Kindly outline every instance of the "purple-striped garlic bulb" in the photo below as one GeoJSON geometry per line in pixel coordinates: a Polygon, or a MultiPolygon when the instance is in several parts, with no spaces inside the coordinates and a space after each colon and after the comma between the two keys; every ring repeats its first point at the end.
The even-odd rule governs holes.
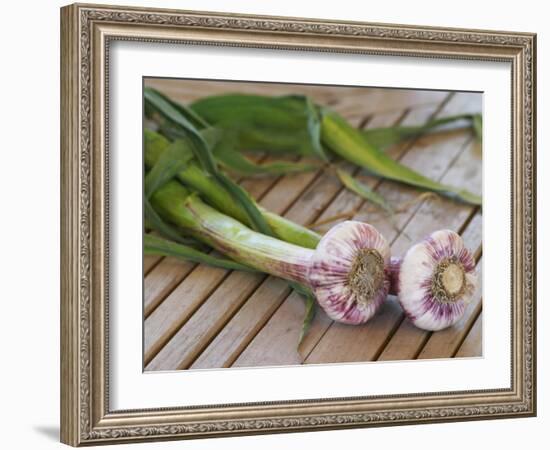
{"type": "Polygon", "coordinates": [[[427,330],[434,331],[443,329],[453,325],[461,318],[477,286],[478,280],[475,268],[475,260],[471,252],[466,248],[462,239],[457,233],[449,230],[439,230],[431,234],[422,241],[412,246],[406,253],[402,259],[392,258],[388,272],[392,285],[389,292],[396,295],[406,315],[415,326],[427,330]]]}
{"type": "Polygon", "coordinates": [[[334,227],[324,235],[311,258],[308,274],[308,281],[319,303],[329,317],[336,321],[351,324],[358,324],[366,322],[377,312],[385,300],[389,291],[390,283],[386,273],[390,258],[390,248],[384,237],[371,225],[355,221],[346,221],[334,227]]]}

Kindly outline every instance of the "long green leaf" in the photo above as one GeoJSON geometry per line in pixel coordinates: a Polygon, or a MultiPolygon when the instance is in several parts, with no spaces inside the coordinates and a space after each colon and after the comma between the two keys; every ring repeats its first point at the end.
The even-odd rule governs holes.
{"type": "Polygon", "coordinates": [[[316,309],[317,303],[315,297],[311,294],[306,294],[305,297],[306,307],[302,326],[298,341],[298,346],[300,346],[311,327],[314,318],[316,313],[316,309]]]}
{"type": "Polygon", "coordinates": [[[255,202],[248,192],[223,173],[219,171],[217,177],[224,186],[240,203],[246,212],[254,229],[262,233],[271,236],[275,235],[255,202]]]}
{"type": "Polygon", "coordinates": [[[175,141],[166,148],[162,153],[160,157],[145,178],[145,194],[148,199],[154,191],[171,179],[184,169],[186,165],[193,157],[192,153],[184,142],[180,141],[175,141]]]}
{"type": "Polygon", "coordinates": [[[371,145],[380,149],[383,149],[396,144],[404,140],[421,135],[427,132],[435,130],[450,123],[467,121],[469,127],[471,127],[476,115],[468,114],[460,114],[431,120],[420,126],[398,126],[378,128],[372,128],[361,131],[366,141],[371,145]]]}
{"type": "Polygon", "coordinates": [[[190,108],[185,105],[175,101],[171,99],[165,95],[161,92],[152,88],[145,88],[146,91],[151,91],[157,96],[163,99],[171,105],[191,123],[195,128],[199,129],[206,128],[210,126],[201,116],[197,114],[190,108]]]}
{"type": "Polygon", "coordinates": [[[369,144],[358,130],[353,127],[339,115],[334,112],[326,112],[323,116],[323,122],[322,135],[324,143],[334,152],[343,158],[367,170],[372,174],[417,187],[435,191],[468,203],[481,205],[481,197],[463,189],[439,183],[424,176],[410,168],[399,163],[377,148],[369,144]]]}
{"type": "Polygon", "coordinates": [[[321,127],[322,121],[321,114],[321,110],[316,107],[309,97],[304,97],[305,102],[308,115],[307,122],[308,130],[312,145],[315,155],[325,162],[330,161],[324,150],[321,141],[321,127]]]}
{"type": "Polygon", "coordinates": [[[288,282],[289,286],[295,291],[302,296],[305,302],[305,312],[303,322],[298,341],[297,345],[300,346],[308,332],[310,328],[316,313],[317,303],[314,295],[310,289],[298,283],[292,282],[288,282]]]}
{"type": "Polygon", "coordinates": [[[394,214],[393,210],[384,198],[379,194],[374,191],[367,185],[357,180],[345,170],[337,169],[336,172],[338,177],[344,186],[351,191],[363,198],[379,206],[389,213],[394,214]]]}
{"type": "Polygon", "coordinates": [[[314,156],[326,160],[326,155],[321,145],[320,133],[321,123],[320,111],[304,96],[293,96],[271,97],[255,95],[229,94],[225,95],[207,97],[192,104],[191,108],[209,123],[224,131],[224,139],[230,140],[236,151],[263,151],[298,154],[305,156],[314,156]]]}
{"type": "Polygon", "coordinates": [[[145,101],[151,105],[165,118],[174,124],[180,127],[182,131],[188,134],[189,143],[195,156],[202,166],[204,170],[213,175],[243,208],[247,215],[253,228],[267,235],[273,235],[272,231],[249,194],[237,184],[219,170],[212,153],[206,141],[198,129],[177,109],[167,100],[156,91],[150,88],[144,90],[145,101]]]}
{"type": "MultiPolygon", "coordinates": [[[[317,110],[303,97],[298,96],[276,97],[232,94],[228,95],[208,97],[192,104],[191,108],[211,124],[237,136],[236,150],[246,150],[289,151],[295,154],[306,154],[319,157],[311,131],[315,126],[315,117],[312,118],[312,110],[317,110]]],[[[421,188],[438,192],[472,204],[481,204],[481,197],[461,188],[442,184],[430,179],[392,159],[378,148],[368,142],[359,130],[355,129],[340,116],[332,111],[321,109],[319,115],[321,122],[321,141],[335,154],[379,176],[421,188]]],[[[407,135],[419,134],[419,130],[403,128],[392,132],[393,136],[384,136],[378,131],[378,142],[390,142],[407,135]]],[[[433,128],[458,119],[454,116],[429,122],[423,129],[433,128]]],[[[468,118],[472,115],[465,115],[461,118],[468,118]]]]}
{"type": "Polygon", "coordinates": [[[166,256],[173,257],[192,262],[206,264],[215,267],[232,270],[237,270],[255,272],[255,270],[247,266],[225,258],[219,258],[198,250],[187,245],[179,244],[153,235],[145,234],[143,240],[143,248],[144,254],[166,256]]]}
{"type": "Polygon", "coordinates": [[[318,168],[318,166],[311,164],[296,162],[276,161],[260,164],[255,163],[246,157],[241,153],[230,148],[219,146],[216,152],[216,159],[226,168],[242,176],[273,175],[282,175],[312,171],[318,168]]]}
{"type": "MultiPolygon", "coordinates": [[[[192,239],[182,237],[176,229],[167,223],[159,216],[150,203],[149,199],[155,191],[173,178],[176,174],[182,170],[185,166],[193,157],[192,153],[189,150],[181,141],[177,141],[171,144],[166,143],[166,146],[152,168],[145,176],[144,189],[144,212],[145,220],[148,226],[162,235],[181,244],[195,245],[197,242],[192,239]]],[[[145,139],[146,143],[145,146],[150,145],[157,147],[163,147],[165,142],[153,132],[145,132],[145,139]]]]}
{"type": "Polygon", "coordinates": [[[209,152],[207,144],[199,131],[189,119],[184,115],[168,100],[157,91],[151,88],[145,88],[144,94],[145,103],[155,109],[163,117],[179,127],[194,144],[195,155],[206,171],[213,174],[217,172],[217,166],[211,153],[209,152]]]}

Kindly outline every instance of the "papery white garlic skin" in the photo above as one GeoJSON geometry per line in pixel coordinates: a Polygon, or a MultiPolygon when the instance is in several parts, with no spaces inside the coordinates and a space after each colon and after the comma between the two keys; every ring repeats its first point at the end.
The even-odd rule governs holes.
{"type": "Polygon", "coordinates": [[[401,261],[398,279],[398,299],[407,316],[415,326],[426,330],[437,331],[453,325],[461,318],[477,286],[478,280],[475,268],[475,260],[472,254],[465,246],[461,237],[453,231],[447,230],[440,230],[433,233],[423,241],[411,247],[401,261]]]}
{"type": "Polygon", "coordinates": [[[385,271],[389,263],[390,255],[390,248],[384,237],[371,225],[355,221],[345,221],[331,229],[320,241],[310,262],[308,277],[310,285],[320,305],[332,320],[349,324],[358,324],[366,322],[378,311],[386,299],[390,284],[385,271]]]}

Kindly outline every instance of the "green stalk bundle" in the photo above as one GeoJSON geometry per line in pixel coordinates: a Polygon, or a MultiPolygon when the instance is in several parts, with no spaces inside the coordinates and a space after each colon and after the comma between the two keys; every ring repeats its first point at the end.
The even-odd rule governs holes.
{"type": "MultiPolygon", "coordinates": [[[[252,225],[244,209],[234,199],[228,191],[213,177],[208,175],[193,158],[188,141],[178,140],[171,143],[161,135],[146,129],[144,136],[144,157],[146,167],[151,170],[146,179],[146,195],[149,193],[147,179],[155,176],[162,179],[162,171],[170,178],[174,176],[184,185],[199,193],[204,200],[220,211],[249,226],[252,225]],[[184,161],[180,166],[177,161],[184,161]],[[187,157],[190,153],[192,158],[187,157]]],[[[310,230],[269,211],[255,203],[254,200],[250,199],[259,211],[275,236],[285,241],[309,248],[315,248],[320,238],[318,234],[310,230]]]]}

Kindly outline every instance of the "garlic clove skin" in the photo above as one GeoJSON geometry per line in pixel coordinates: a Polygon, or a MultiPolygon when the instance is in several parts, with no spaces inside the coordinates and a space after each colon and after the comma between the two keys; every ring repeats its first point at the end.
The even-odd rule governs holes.
{"type": "Polygon", "coordinates": [[[311,259],[308,274],[309,283],[320,305],[331,319],[345,324],[360,324],[369,320],[380,308],[386,299],[390,284],[386,271],[390,258],[390,248],[384,237],[371,225],[356,221],[346,221],[334,227],[322,238],[311,259]]]}
{"type": "Polygon", "coordinates": [[[453,325],[461,318],[477,286],[478,280],[475,268],[475,260],[472,253],[466,248],[462,239],[457,233],[449,230],[440,230],[433,233],[421,242],[416,244],[409,249],[401,261],[397,283],[398,299],[407,316],[417,327],[431,331],[437,331],[453,325]]]}

